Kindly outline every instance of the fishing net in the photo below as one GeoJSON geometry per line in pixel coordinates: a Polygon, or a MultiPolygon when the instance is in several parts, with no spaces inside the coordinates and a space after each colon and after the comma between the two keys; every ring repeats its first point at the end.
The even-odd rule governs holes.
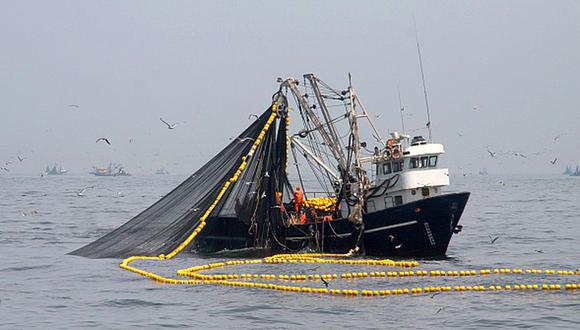
{"type": "MultiPolygon", "coordinates": [[[[238,222],[240,226],[247,227],[246,231],[256,247],[268,245],[272,235],[280,230],[283,219],[278,205],[284,190],[288,190],[288,180],[286,174],[287,152],[287,120],[280,120],[278,125],[274,124],[264,133],[264,128],[272,113],[272,106],[262,114],[242,133],[212,159],[168,194],[123,225],[93,242],[74,251],[69,254],[93,258],[116,258],[137,255],[151,256],[168,253],[178,247],[193,232],[200,222],[200,218],[215,201],[223,186],[236,172],[260,134],[266,134],[250,159],[246,159],[247,165],[237,181],[230,185],[226,193],[212,211],[207,221],[207,226],[196,239],[203,239],[205,234],[214,232],[226,223],[223,219],[228,219],[238,222]]],[[[277,113],[278,118],[286,118],[286,98],[278,93],[273,97],[278,100],[277,113]]]]}

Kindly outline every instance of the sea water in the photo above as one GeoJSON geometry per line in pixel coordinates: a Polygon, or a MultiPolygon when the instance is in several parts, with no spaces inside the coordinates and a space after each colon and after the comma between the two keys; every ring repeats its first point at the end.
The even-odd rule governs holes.
{"type": "MultiPolygon", "coordinates": [[[[580,329],[580,291],[469,292],[394,296],[375,298],[348,298],[207,285],[163,285],[120,269],[118,259],[93,260],[65,254],[94,240],[125,222],[158,199],[186,177],[162,175],[122,177],[93,177],[78,175],[40,177],[10,176],[3,174],[0,178],[0,329],[161,328],[393,328],[448,328],[477,329],[492,327],[580,329]],[[94,186],[80,196],[78,192],[86,186],[94,186]]],[[[576,269],[580,267],[580,178],[563,176],[490,175],[482,176],[453,177],[449,191],[472,191],[471,197],[461,220],[463,231],[453,237],[446,258],[421,260],[419,268],[427,270],[454,270],[491,268],[576,269]],[[497,238],[492,245],[490,237],[497,238]]],[[[528,275],[492,275],[468,277],[387,278],[329,282],[330,288],[375,289],[445,285],[499,285],[523,283],[580,283],[580,276],[528,275]]],[[[167,276],[174,276],[177,269],[227,259],[227,253],[214,258],[187,255],[168,261],[139,264],[145,268],[167,276]]],[[[312,265],[268,265],[236,268],[232,272],[302,273],[311,273],[312,265]]],[[[315,273],[337,273],[351,271],[390,271],[369,266],[362,267],[323,265],[315,273]]],[[[320,281],[310,285],[324,287],[320,281]]]]}

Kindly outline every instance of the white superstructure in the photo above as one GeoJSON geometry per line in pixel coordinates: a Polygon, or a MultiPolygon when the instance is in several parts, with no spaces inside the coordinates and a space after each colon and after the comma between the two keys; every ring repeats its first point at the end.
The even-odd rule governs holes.
{"type": "Polygon", "coordinates": [[[375,150],[375,155],[370,159],[375,178],[373,183],[373,187],[382,187],[376,191],[380,194],[375,194],[367,200],[367,212],[372,212],[439,195],[442,187],[449,185],[449,178],[448,169],[440,167],[441,156],[445,153],[443,145],[426,141],[420,136],[414,137],[409,146],[405,147],[403,142],[409,138],[405,136],[401,137],[395,132],[383,150],[375,150]]]}

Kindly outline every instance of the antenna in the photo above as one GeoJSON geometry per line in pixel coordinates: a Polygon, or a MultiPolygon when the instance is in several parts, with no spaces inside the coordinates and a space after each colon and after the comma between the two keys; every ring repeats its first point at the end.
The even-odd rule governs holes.
{"type": "Polygon", "coordinates": [[[426,85],[424,73],[423,66],[421,51],[418,35],[416,23],[415,19],[413,16],[414,28],[415,28],[416,44],[418,53],[418,57],[420,66],[420,69],[422,80],[426,110],[427,114],[427,119],[428,121],[426,125],[428,129],[429,137],[429,141],[433,140],[432,139],[432,135],[431,122],[429,105],[426,85]]]}
{"type": "Polygon", "coordinates": [[[404,121],[404,113],[405,106],[403,106],[402,101],[399,85],[397,85],[398,97],[399,101],[401,121],[402,127],[402,133],[405,134],[406,134],[405,126],[404,121]]]}

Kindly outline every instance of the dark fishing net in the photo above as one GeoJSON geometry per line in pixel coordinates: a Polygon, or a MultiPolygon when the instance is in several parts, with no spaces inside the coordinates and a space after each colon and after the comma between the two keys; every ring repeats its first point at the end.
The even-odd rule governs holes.
{"type": "MultiPolygon", "coordinates": [[[[248,153],[272,113],[271,107],[261,115],[257,120],[210,161],[164,197],[123,225],[95,241],[70,253],[76,255],[93,258],[111,258],[139,255],[150,256],[169,253],[179,246],[196,229],[201,217],[216,199],[225,182],[233,176],[242,162],[242,157],[248,153]]],[[[273,217],[270,213],[275,203],[275,191],[281,192],[287,184],[285,168],[287,159],[286,150],[287,137],[285,120],[279,120],[280,124],[273,123],[240,177],[228,190],[211,214],[207,221],[207,226],[198,237],[203,238],[204,232],[211,231],[212,226],[218,225],[221,218],[232,218],[248,227],[248,233],[259,246],[268,244],[270,236],[282,222],[279,210],[273,217]]],[[[279,117],[285,114],[285,98],[279,95],[279,117]]]]}

